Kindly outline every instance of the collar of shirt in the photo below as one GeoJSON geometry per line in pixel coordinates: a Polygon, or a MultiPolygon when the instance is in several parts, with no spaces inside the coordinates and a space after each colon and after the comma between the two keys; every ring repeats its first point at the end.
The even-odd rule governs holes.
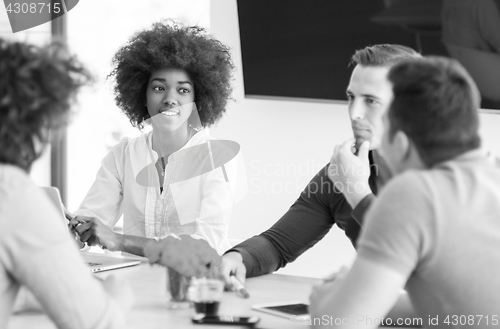
{"type": "MultiPolygon", "coordinates": [[[[183,151],[188,149],[193,146],[198,145],[205,143],[210,139],[209,130],[207,127],[194,134],[187,142],[182,148],[168,156],[168,162],[175,161],[181,157],[187,153],[183,151]]],[[[145,136],[147,143],[151,161],[155,164],[158,159],[158,154],[152,147],[152,129],[145,136]]]]}

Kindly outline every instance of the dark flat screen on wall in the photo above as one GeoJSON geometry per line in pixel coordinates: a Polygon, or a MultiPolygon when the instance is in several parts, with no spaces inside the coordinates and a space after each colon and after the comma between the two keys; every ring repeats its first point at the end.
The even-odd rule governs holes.
{"type": "Polygon", "coordinates": [[[348,64],[355,50],[374,44],[391,43],[405,45],[420,51],[424,55],[437,55],[450,56],[442,40],[442,11],[443,0],[237,0],[238,8],[245,92],[250,97],[304,98],[312,100],[345,100],[345,90],[348,84],[352,67],[348,64]]]}

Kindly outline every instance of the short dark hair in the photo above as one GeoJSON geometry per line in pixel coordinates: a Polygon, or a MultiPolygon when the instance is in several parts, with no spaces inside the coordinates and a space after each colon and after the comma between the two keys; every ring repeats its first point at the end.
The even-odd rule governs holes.
{"type": "Polygon", "coordinates": [[[421,58],[422,56],[417,52],[411,48],[405,46],[394,44],[379,44],[377,45],[369,46],[355,52],[351,59],[350,64],[354,65],[369,66],[391,66],[403,60],[411,58],[421,58]]]}
{"type": "Polygon", "coordinates": [[[398,130],[404,132],[414,144],[423,162],[429,167],[441,162],[451,159],[465,152],[479,147],[481,142],[478,132],[479,125],[478,110],[480,102],[480,94],[474,82],[468,73],[456,60],[442,57],[428,57],[417,60],[407,60],[393,66],[388,75],[388,79],[393,85],[394,98],[388,110],[388,118],[390,122],[389,136],[391,141],[398,130]]]}
{"type": "Polygon", "coordinates": [[[11,164],[29,171],[33,162],[38,158],[43,150],[35,147],[34,138],[44,146],[48,143],[49,131],[57,128],[67,123],[70,104],[78,89],[90,80],[90,75],[74,57],[70,57],[61,43],[56,43],[43,47],[39,47],[18,42],[7,41],[0,38],[0,163],[11,164]]]}
{"type": "Polygon", "coordinates": [[[142,128],[145,120],[150,117],[146,106],[146,94],[148,82],[151,74],[156,70],[167,68],[181,69],[187,72],[194,83],[195,99],[201,123],[205,127],[214,124],[223,114],[232,90],[230,83],[234,67],[228,47],[208,34],[206,29],[194,26],[187,26],[171,21],[162,21],[152,25],[151,29],[137,33],[116,53],[113,60],[114,68],[108,77],[114,77],[114,91],[116,104],[128,117],[133,126],[142,128]]]}

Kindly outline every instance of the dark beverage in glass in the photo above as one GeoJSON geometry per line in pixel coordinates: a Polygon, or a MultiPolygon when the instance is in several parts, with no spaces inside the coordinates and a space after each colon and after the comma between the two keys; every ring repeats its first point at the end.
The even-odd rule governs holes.
{"type": "Polygon", "coordinates": [[[203,302],[194,302],[194,306],[196,314],[197,313],[202,313],[208,315],[217,315],[218,313],[220,302],[218,301],[205,301],[203,302]]]}
{"type": "Polygon", "coordinates": [[[194,306],[194,310],[196,314],[217,315],[219,310],[220,303],[223,294],[224,284],[222,281],[215,279],[209,279],[203,278],[201,279],[195,279],[192,281],[189,294],[194,306]]]}

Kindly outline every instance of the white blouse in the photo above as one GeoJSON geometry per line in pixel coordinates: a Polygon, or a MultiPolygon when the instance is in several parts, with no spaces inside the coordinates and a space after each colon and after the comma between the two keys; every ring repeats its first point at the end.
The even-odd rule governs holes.
{"type": "Polygon", "coordinates": [[[170,234],[187,234],[204,239],[221,254],[230,247],[227,237],[231,212],[235,194],[237,177],[237,161],[235,156],[224,165],[217,167],[217,155],[212,152],[217,142],[209,137],[208,130],[204,129],[197,133],[178,151],[170,155],[163,176],[163,192],[160,193],[159,175],[155,167],[159,155],[152,149],[152,131],[135,138],[125,138],[111,150],[103,160],[95,181],[75,214],[96,217],[109,227],[113,229],[123,213],[124,234],[153,238],[162,238],[170,234]]]}

